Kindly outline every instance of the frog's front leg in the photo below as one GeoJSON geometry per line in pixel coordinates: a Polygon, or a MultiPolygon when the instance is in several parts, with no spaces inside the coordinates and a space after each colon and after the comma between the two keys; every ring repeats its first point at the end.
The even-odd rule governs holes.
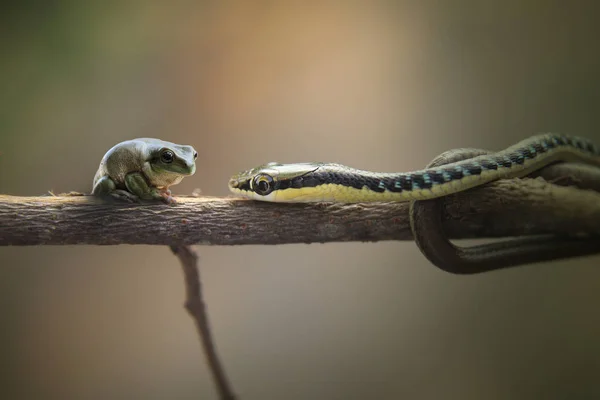
{"type": "Polygon", "coordinates": [[[125,175],[125,184],[128,191],[145,200],[161,200],[167,203],[167,204],[176,202],[175,201],[171,194],[170,190],[161,190],[155,187],[150,186],[142,173],[138,172],[135,172],[125,175]]]}

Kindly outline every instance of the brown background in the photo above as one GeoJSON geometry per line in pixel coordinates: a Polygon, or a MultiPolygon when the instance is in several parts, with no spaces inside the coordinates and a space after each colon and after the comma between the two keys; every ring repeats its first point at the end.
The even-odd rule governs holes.
{"type": "MultiPolygon", "coordinates": [[[[27,2],[2,7],[0,77],[0,193],[22,195],[88,190],[103,152],[119,141],[144,135],[195,146],[199,151],[198,173],[174,188],[175,193],[191,193],[197,186],[208,195],[226,195],[229,175],[264,162],[333,161],[371,170],[398,171],[420,168],[441,151],[458,147],[503,148],[531,134],[550,130],[600,139],[600,58],[597,41],[600,34],[594,3],[533,1],[473,2],[459,0],[443,2],[120,2],[27,2]]],[[[439,271],[427,263],[413,243],[392,243],[218,247],[200,247],[203,281],[218,348],[237,393],[244,399],[509,399],[597,397],[600,366],[600,273],[598,256],[472,277],[456,277],[439,271]]],[[[183,285],[179,265],[166,247],[133,246],[0,248],[0,389],[10,398],[109,399],[215,399],[215,392],[191,321],[183,309],[183,285]]]]}

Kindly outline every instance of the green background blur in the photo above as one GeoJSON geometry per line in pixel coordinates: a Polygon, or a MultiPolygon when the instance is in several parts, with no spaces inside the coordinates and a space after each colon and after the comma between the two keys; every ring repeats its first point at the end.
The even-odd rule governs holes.
{"type": "MultiPolygon", "coordinates": [[[[600,29],[594,2],[506,1],[453,1],[439,2],[301,2],[245,1],[14,2],[0,6],[0,193],[22,195],[91,190],[92,179],[105,150],[123,140],[146,135],[195,146],[199,153],[197,173],[172,189],[186,195],[198,187],[207,195],[228,196],[227,181],[233,173],[265,162],[333,161],[371,170],[398,171],[421,168],[440,152],[457,147],[503,148],[533,133],[555,131],[585,136],[600,142],[600,29]]],[[[600,365],[600,257],[572,260],[471,277],[456,277],[437,270],[426,261],[412,242],[276,246],[199,247],[204,288],[218,349],[235,390],[242,399],[533,399],[598,398],[600,365]]],[[[48,247],[0,248],[0,394],[9,399],[216,399],[215,391],[192,322],[182,307],[184,294],[180,267],[166,246],[48,247]]]]}

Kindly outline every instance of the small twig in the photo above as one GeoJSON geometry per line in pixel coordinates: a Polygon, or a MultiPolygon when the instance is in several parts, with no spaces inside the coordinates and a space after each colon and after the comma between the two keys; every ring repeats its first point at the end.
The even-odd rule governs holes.
{"type": "Polygon", "coordinates": [[[192,318],[194,319],[201,342],[211,371],[221,400],[235,400],[236,398],[227,378],[216,351],[216,348],[212,336],[202,292],[202,288],[198,265],[198,254],[189,246],[178,246],[174,245],[170,247],[172,252],[179,258],[183,271],[185,281],[186,293],[185,307],[192,318]]]}

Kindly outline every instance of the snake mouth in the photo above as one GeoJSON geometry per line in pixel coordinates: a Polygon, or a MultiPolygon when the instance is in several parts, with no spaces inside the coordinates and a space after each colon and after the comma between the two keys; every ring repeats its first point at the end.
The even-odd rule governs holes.
{"type": "Polygon", "coordinates": [[[250,183],[249,179],[244,179],[234,178],[236,177],[229,179],[228,185],[231,191],[232,190],[245,192],[247,191],[251,191],[250,183]]]}

